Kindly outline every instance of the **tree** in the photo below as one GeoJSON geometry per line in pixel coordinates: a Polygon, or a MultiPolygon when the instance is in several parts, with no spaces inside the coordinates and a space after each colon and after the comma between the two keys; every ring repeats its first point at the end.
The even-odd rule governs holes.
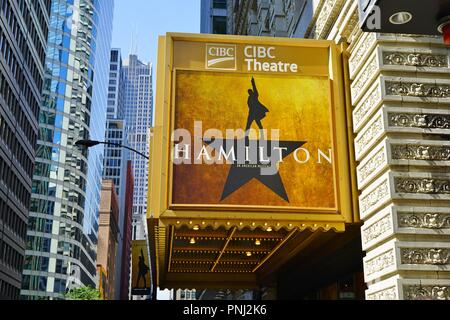
{"type": "Polygon", "coordinates": [[[64,295],[67,300],[102,300],[100,292],[96,289],[89,286],[85,287],[81,287],[72,289],[64,295]]]}

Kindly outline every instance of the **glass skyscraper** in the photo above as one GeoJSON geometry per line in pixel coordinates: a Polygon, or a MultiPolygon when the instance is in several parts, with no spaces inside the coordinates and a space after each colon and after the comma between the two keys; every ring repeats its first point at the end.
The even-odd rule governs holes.
{"type": "Polygon", "coordinates": [[[0,300],[20,298],[21,275],[25,252],[25,243],[35,152],[35,148],[38,132],[38,125],[39,105],[44,78],[44,68],[47,32],[49,20],[50,0],[0,0],[0,300]]]}
{"type": "Polygon", "coordinates": [[[45,78],[39,122],[39,134],[30,208],[30,218],[27,235],[27,247],[21,294],[26,299],[61,299],[67,288],[74,285],[96,285],[96,251],[99,207],[102,175],[103,148],[99,147],[88,150],[76,147],[75,142],[81,139],[103,140],[105,133],[106,111],[113,8],[114,0],[52,0],[45,72],[45,78]]]}
{"type": "MultiPolygon", "coordinates": [[[[152,124],[153,114],[152,68],[152,63],[146,64],[140,61],[137,56],[132,54],[123,66],[125,87],[124,101],[125,119],[129,142],[130,147],[144,154],[149,154],[149,137],[152,124]]],[[[133,239],[145,239],[146,233],[142,217],[146,216],[147,206],[148,176],[148,160],[135,153],[130,153],[130,159],[132,161],[134,180],[133,219],[133,239]]]]}

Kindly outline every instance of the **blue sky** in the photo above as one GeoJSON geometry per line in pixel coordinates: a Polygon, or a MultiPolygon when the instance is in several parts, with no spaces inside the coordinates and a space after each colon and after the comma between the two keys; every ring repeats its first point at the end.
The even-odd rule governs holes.
{"type": "Polygon", "coordinates": [[[142,62],[152,62],[156,67],[157,49],[157,41],[158,35],[162,35],[168,32],[189,32],[198,33],[200,30],[200,0],[115,0],[115,5],[113,35],[112,47],[121,48],[124,60],[131,51],[132,36],[135,35],[137,46],[137,53],[142,62]]]}

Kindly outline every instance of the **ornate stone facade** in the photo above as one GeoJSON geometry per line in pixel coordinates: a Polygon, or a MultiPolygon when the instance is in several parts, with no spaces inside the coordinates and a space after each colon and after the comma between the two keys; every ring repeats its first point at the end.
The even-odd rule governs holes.
{"type": "Polygon", "coordinates": [[[352,87],[351,93],[352,91],[352,99],[354,103],[356,102],[357,98],[359,98],[362,92],[362,90],[369,82],[375,75],[379,70],[379,68],[378,61],[376,56],[374,56],[370,61],[367,66],[363,69],[361,74],[359,76],[352,84],[351,89],[352,87]]]}
{"type": "Polygon", "coordinates": [[[367,33],[362,36],[359,44],[352,55],[349,60],[349,66],[350,74],[353,75],[355,71],[364,60],[364,58],[366,55],[375,44],[377,39],[377,37],[376,33],[367,33]]]}
{"type": "Polygon", "coordinates": [[[415,160],[438,161],[450,161],[450,146],[426,145],[415,145],[407,144],[403,145],[397,144],[393,144],[391,147],[392,152],[391,159],[402,160],[415,160]]]}
{"type": "Polygon", "coordinates": [[[414,286],[404,286],[403,291],[404,289],[404,298],[407,300],[450,300],[450,286],[422,286],[416,285],[414,286]]]}
{"type": "Polygon", "coordinates": [[[227,21],[228,29],[230,34],[246,35],[290,37],[295,33],[300,15],[307,3],[302,0],[247,0],[243,1],[231,0],[228,3],[228,14],[227,21]]]}
{"type": "Polygon", "coordinates": [[[382,149],[378,151],[373,155],[372,155],[370,159],[360,167],[358,167],[358,182],[360,186],[368,177],[381,168],[386,164],[387,164],[386,154],[384,149],[382,149]]]}
{"type": "Polygon", "coordinates": [[[395,180],[395,191],[399,193],[427,194],[450,194],[450,179],[442,179],[420,178],[404,178],[396,177],[395,180]]]}
{"type": "Polygon", "coordinates": [[[362,104],[360,105],[356,108],[355,109],[353,113],[353,118],[354,126],[355,130],[360,127],[364,119],[366,119],[381,100],[381,92],[378,87],[374,87],[376,88],[373,88],[370,94],[362,99],[362,104]]]}
{"type": "Polygon", "coordinates": [[[440,114],[421,114],[399,113],[389,113],[389,125],[399,127],[410,127],[432,129],[450,129],[450,115],[440,114]]]}
{"type": "Polygon", "coordinates": [[[360,209],[361,215],[365,215],[368,214],[369,210],[376,206],[384,199],[389,196],[390,192],[389,191],[389,182],[390,181],[386,180],[383,182],[373,190],[366,195],[361,197],[360,202],[360,209]]]}
{"type": "Polygon", "coordinates": [[[386,82],[386,94],[402,96],[423,97],[450,98],[450,86],[445,84],[435,84],[415,82],[407,83],[409,82],[386,82]]]}
{"type": "Polygon", "coordinates": [[[367,300],[395,300],[398,298],[397,291],[395,287],[391,287],[389,288],[372,293],[371,293],[367,295],[367,300]]]}
{"type": "Polygon", "coordinates": [[[375,273],[382,271],[387,268],[393,266],[395,263],[395,254],[394,250],[390,250],[388,251],[383,253],[365,262],[365,272],[366,276],[369,276],[375,273]]]}
{"type": "Polygon", "coordinates": [[[401,248],[401,260],[403,264],[420,264],[443,265],[450,264],[450,249],[434,248],[401,248]]]}
{"type": "Polygon", "coordinates": [[[358,184],[360,195],[360,216],[365,221],[362,231],[362,242],[369,258],[365,259],[365,277],[368,287],[366,298],[370,300],[421,299],[431,299],[442,300],[449,299],[450,286],[442,284],[441,278],[449,278],[450,251],[448,247],[450,228],[450,211],[441,208],[447,207],[450,200],[450,177],[447,178],[450,162],[450,145],[446,136],[450,128],[450,115],[447,111],[450,104],[449,50],[444,48],[434,37],[364,33],[360,32],[349,44],[350,57],[349,64],[353,110],[353,126],[355,137],[355,156],[358,163],[358,184]],[[421,287],[408,284],[423,282],[427,284],[421,287]],[[386,170],[390,172],[381,178],[376,177],[386,170]],[[383,139],[382,147],[376,142],[383,139]],[[397,205],[401,200],[400,208],[397,212],[397,205]]]}
{"type": "Polygon", "coordinates": [[[382,235],[392,230],[392,225],[389,214],[387,215],[382,218],[363,230],[362,235],[362,239],[363,245],[365,245],[374,240],[378,238],[382,235]]]}
{"type": "Polygon", "coordinates": [[[440,213],[435,213],[431,211],[428,213],[423,213],[401,212],[398,215],[398,225],[401,227],[415,228],[436,229],[436,230],[443,229],[450,229],[450,214],[440,213]]]}
{"type": "Polygon", "coordinates": [[[360,160],[360,157],[372,144],[384,131],[383,118],[381,114],[377,114],[377,118],[365,129],[363,129],[362,133],[356,138],[355,143],[355,149],[357,160],[360,160]]]}
{"type": "Polygon", "coordinates": [[[398,52],[383,52],[383,62],[388,65],[404,66],[427,67],[448,67],[448,58],[443,55],[437,55],[416,53],[398,52]]]}

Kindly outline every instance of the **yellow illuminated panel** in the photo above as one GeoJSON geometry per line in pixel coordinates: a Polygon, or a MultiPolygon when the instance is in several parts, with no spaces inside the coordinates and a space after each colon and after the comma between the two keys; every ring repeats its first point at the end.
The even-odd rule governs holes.
{"type": "Polygon", "coordinates": [[[148,249],[147,245],[146,240],[132,240],[132,276],[131,281],[132,295],[146,295],[150,294],[151,281],[150,274],[150,266],[149,262],[148,249]]]}
{"type": "Polygon", "coordinates": [[[332,41],[212,35],[168,34],[160,39],[155,118],[152,141],[148,216],[161,219],[163,223],[180,225],[200,223],[217,226],[264,226],[274,220],[276,226],[344,230],[344,222],[353,222],[351,172],[353,163],[349,163],[346,101],[341,51],[332,41]],[[269,166],[272,174],[265,172],[269,166]]]}
{"type": "MultiPolygon", "coordinates": [[[[328,77],[309,76],[239,73],[188,71],[176,71],[175,115],[175,129],[183,128],[192,133],[192,142],[189,146],[191,160],[198,160],[199,153],[194,151],[193,144],[196,138],[197,145],[207,145],[201,139],[209,129],[214,128],[225,134],[230,129],[245,129],[250,111],[248,105],[249,91],[252,87],[251,80],[253,75],[259,95],[259,100],[268,110],[261,122],[263,128],[267,130],[268,140],[272,139],[270,130],[277,130],[281,141],[305,142],[278,164],[279,177],[287,195],[287,200],[282,197],[255,177],[246,183],[222,200],[222,195],[232,168],[232,161],[222,164],[179,164],[173,166],[173,204],[243,205],[248,206],[274,206],[306,208],[336,208],[335,185],[333,176],[330,83],[328,77]],[[194,135],[194,125],[196,121],[202,123],[202,130],[197,130],[194,135]]],[[[251,128],[255,130],[248,140],[257,141],[258,125],[253,121],[251,128]]],[[[203,154],[204,161],[218,152],[212,148],[207,148],[208,155],[203,154]]],[[[237,174],[245,174],[245,169],[237,174]]],[[[178,154],[186,158],[185,154],[178,154]]]]}

